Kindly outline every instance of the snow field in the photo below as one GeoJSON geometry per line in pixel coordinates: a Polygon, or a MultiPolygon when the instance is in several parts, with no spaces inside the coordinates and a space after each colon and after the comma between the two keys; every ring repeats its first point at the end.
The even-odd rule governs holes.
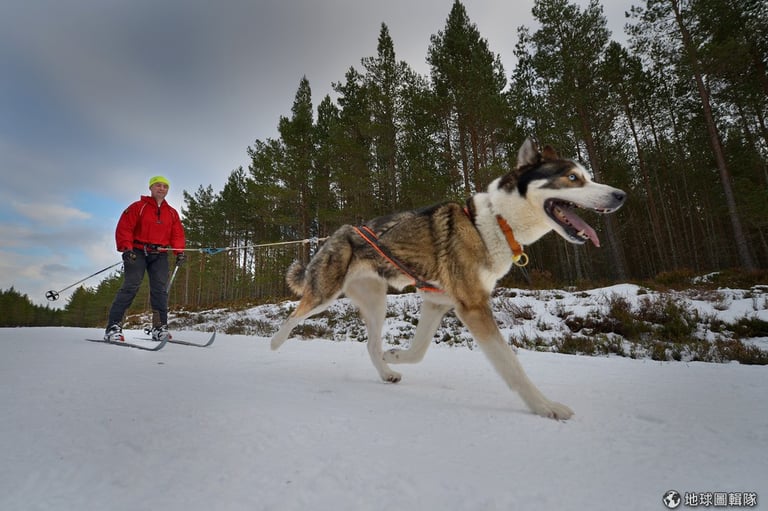
{"type": "MultiPolygon", "coordinates": [[[[564,509],[663,509],[660,498],[669,488],[683,492],[752,491],[765,498],[768,488],[768,379],[765,367],[734,364],[664,363],[615,357],[596,358],[519,350],[519,355],[532,380],[551,398],[571,406],[577,414],[568,422],[551,421],[530,414],[518,397],[508,390],[478,350],[432,346],[421,364],[399,367],[404,381],[395,385],[379,382],[363,343],[289,340],[278,352],[270,352],[267,338],[219,334],[213,347],[204,349],[170,345],[155,353],[85,342],[81,339],[102,333],[97,329],[57,328],[0,329],[0,510],[322,510],[447,509],[451,510],[564,509]]],[[[208,337],[203,332],[184,332],[184,339],[200,341],[208,337]]]]}

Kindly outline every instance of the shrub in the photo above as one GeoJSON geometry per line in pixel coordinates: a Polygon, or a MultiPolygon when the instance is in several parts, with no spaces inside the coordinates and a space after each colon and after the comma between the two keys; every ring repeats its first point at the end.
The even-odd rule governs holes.
{"type": "Polygon", "coordinates": [[[738,361],[739,363],[751,365],[764,365],[768,364],[768,352],[763,351],[756,346],[746,345],[742,342],[738,340],[723,340],[715,342],[713,348],[715,361],[725,362],[726,361],[738,361]]]}
{"type": "Polygon", "coordinates": [[[594,340],[588,336],[574,335],[568,334],[556,342],[557,351],[561,353],[572,354],[594,355],[596,351],[596,346],[594,340]]]}

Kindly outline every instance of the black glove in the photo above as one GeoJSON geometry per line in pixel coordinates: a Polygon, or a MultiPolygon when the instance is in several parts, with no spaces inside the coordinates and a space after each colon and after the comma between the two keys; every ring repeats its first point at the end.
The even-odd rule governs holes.
{"type": "Polygon", "coordinates": [[[186,260],[186,255],[183,251],[176,256],[176,265],[177,267],[181,267],[183,265],[186,260]]]}
{"type": "Polygon", "coordinates": [[[122,258],[125,264],[130,264],[134,262],[136,260],[137,256],[133,251],[134,250],[127,250],[122,253],[122,258]]]}

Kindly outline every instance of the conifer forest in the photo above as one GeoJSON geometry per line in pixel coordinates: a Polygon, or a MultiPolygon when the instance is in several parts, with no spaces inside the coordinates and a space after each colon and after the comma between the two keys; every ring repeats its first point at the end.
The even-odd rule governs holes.
{"type": "MultiPolygon", "coordinates": [[[[283,275],[293,259],[308,258],[326,236],[343,224],[358,224],[377,216],[449,200],[463,201],[515,166],[518,148],[528,135],[556,148],[562,156],[578,160],[600,181],[628,191],[628,203],[614,215],[581,214],[599,232],[603,248],[570,244],[552,233],[527,249],[531,262],[524,273],[515,269],[504,279],[509,285],[564,286],[648,280],[675,274],[697,275],[734,269],[745,274],[759,274],[768,268],[768,34],[768,4],[763,0],[639,0],[627,14],[623,43],[615,42],[599,0],[581,7],[566,0],[536,0],[532,11],[538,28],[510,26],[510,36],[516,39],[514,70],[505,68],[458,0],[447,11],[444,28],[429,37],[426,77],[397,57],[397,45],[385,23],[379,27],[376,55],[363,56],[332,84],[333,94],[314,98],[309,80],[298,77],[294,102],[277,121],[277,137],[255,141],[248,149],[249,167],[232,169],[222,190],[206,186],[184,192],[183,217],[189,247],[238,247],[215,254],[193,253],[177,275],[171,295],[171,306],[196,308],[289,298],[283,275]]],[[[117,274],[95,289],[73,294],[67,309],[89,311],[91,300],[108,307],[120,279],[117,274]]],[[[141,311],[146,304],[137,299],[134,306],[141,311]]]]}

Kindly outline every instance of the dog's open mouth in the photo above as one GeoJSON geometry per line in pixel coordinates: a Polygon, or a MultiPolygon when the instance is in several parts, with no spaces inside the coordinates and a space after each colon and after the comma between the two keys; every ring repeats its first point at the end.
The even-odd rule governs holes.
{"type": "MultiPolygon", "coordinates": [[[[545,211],[555,222],[561,226],[571,242],[574,243],[582,244],[589,240],[597,247],[600,247],[600,242],[595,230],[575,213],[575,208],[581,208],[583,207],[572,202],[556,199],[548,199],[544,205],[545,211]]],[[[598,213],[607,213],[611,211],[610,209],[596,209],[588,208],[598,213]]]]}

